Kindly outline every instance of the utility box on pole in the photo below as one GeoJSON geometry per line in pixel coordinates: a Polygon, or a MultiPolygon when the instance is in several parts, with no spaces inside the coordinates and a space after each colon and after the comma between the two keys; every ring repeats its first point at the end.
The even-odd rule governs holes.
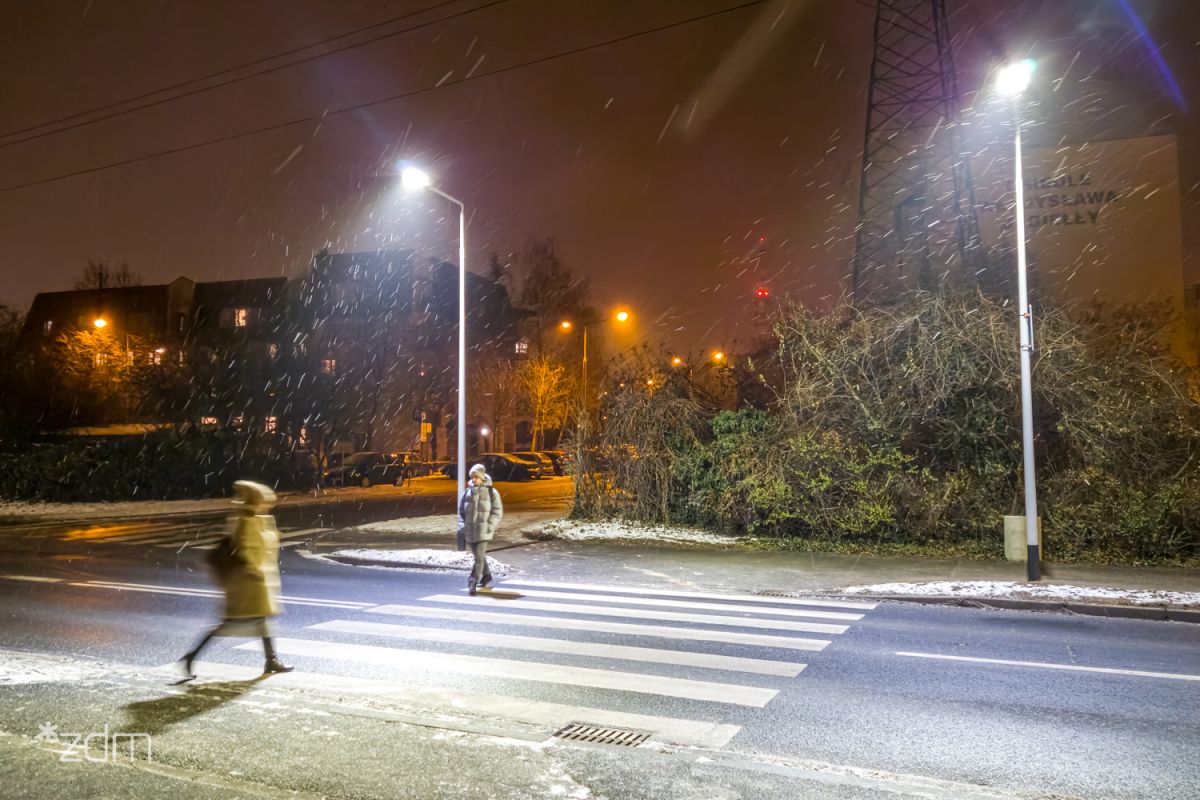
{"type": "MultiPolygon", "coordinates": [[[[1028,550],[1025,522],[1025,515],[1004,515],[1004,535],[1005,557],[1008,561],[1026,562],[1028,550]]],[[[1042,531],[1041,520],[1039,516],[1037,525],[1038,535],[1038,552],[1043,554],[1042,543],[1042,531]]]]}

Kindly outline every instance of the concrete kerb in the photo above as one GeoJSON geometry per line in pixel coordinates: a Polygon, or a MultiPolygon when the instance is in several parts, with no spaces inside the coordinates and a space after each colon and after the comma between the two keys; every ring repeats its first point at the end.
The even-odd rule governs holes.
{"type": "MultiPolygon", "coordinates": [[[[1194,609],[1170,606],[1132,606],[1115,604],[1050,601],[1010,598],[881,594],[856,593],[846,596],[852,599],[864,599],[934,605],[947,605],[979,608],[983,607],[1010,610],[1022,610],[1057,613],[1070,613],[1091,616],[1159,621],[1169,621],[1200,624],[1200,609],[1194,609]]],[[[826,592],[822,596],[836,595],[836,592],[826,592]]]]}

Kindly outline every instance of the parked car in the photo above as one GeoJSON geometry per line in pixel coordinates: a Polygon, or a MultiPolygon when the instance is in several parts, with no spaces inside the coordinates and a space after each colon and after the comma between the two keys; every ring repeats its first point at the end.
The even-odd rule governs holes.
{"type": "Polygon", "coordinates": [[[399,485],[405,477],[405,470],[411,458],[411,453],[397,453],[391,454],[380,452],[365,451],[348,454],[341,461],[341,465],[326,469],[324,475],[326,484],[332,486],[358,486],[367,487],[377,484],[386,484],[399,485]]]}
{"type": "Polygon", "coordinates": [[[513,452],[509,454],[520,459],[537,465],[539,474],[535,477],[548,477],[554,475],[555,471],[553,461],[548,457],[539,452],[527,451],[513,452]]]}
{"type": "Polygon", "coordinates": [[[542,450],[537,453],[546,457],[552,462],[554,473],[557,477],[566,475],[566,468],[569,461],[568,454],[562,450],[542,450]]]}
{"type": "MultiPolygon", "coordinates": [[[[494,481],[525,481],[534,479],[534,471],[538,469],[538,465],[515,458],[510,454],[486,453],[469,459],[469,464],[483,464],[488,473],[494,481]]],[[[457,462],[450,462],[441,468],[441,473],[448,478],[457,478],[457,462]]]]}

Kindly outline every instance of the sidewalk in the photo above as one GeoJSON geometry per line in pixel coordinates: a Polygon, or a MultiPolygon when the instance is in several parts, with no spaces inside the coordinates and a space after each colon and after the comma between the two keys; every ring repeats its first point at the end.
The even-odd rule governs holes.
{"type": "MultiPolygon", "coordinates": [[[[501,534],[489,552],[502,572],[525,579],[679,590],[753,594],[846,595],[906,601],[1065,611],[1110,616],[1200,622],[1200,569],[1063,564],[1043,564],[1041,582],[1027,584],[1024,562],[839,555],[826,553],[748,550],[733,542],[714,544],[720,538],[698,533],[699,543],[682,543],[672,530],[651,529],[676,541],[663,541],[631,528],[632,540],[544,538],[548,531],[586,527],[555,521],[552,514],[507,516],[501,534]]],[[[425,522],[406,532],[404,524],[419,520],[397,520],[390,530],[353,529],[328,535],[313,548],[312,555],[327,555],[354,549],[341,563],[396,567],[404,551],[453,551],[453,522],[450,516],[417,518],[425,522]]]]}

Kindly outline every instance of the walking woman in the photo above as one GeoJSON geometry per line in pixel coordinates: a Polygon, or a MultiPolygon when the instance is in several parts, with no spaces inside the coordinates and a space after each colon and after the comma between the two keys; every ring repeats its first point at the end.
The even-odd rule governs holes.
{"type": "Polygon", "coordinates": [[[225,595],[225,611],[222,623],[205,635],[181,661],[185,675],[182,682],[194,679],[193,664],[201,651],[214,636],[261,636],[265,655],[264,674],[288,672],[293,669],[278,660],[271,637],[269,618],[280,614],[279,535],[274,518],[269,513],[277,499],[271,488],[255,482],[237,481],[234,485],[234,501],[237,511],[229,520],[231,531],[228,541],[213,552],[220,554],[212,561],[225,595]]]}
{"type": "Polygon", "coordinates": [[[475,596],[477,587],[486,587],[493,579],[487,563],[486,554],[488,543],[492,540],[503,513],[502,501],[483,465],[477,464],[470,468],[467,486],[459,502],[458,515],[458,526],[461,537],[474,554],[473,570],[468,582],[468,593],[475,596]]]}

